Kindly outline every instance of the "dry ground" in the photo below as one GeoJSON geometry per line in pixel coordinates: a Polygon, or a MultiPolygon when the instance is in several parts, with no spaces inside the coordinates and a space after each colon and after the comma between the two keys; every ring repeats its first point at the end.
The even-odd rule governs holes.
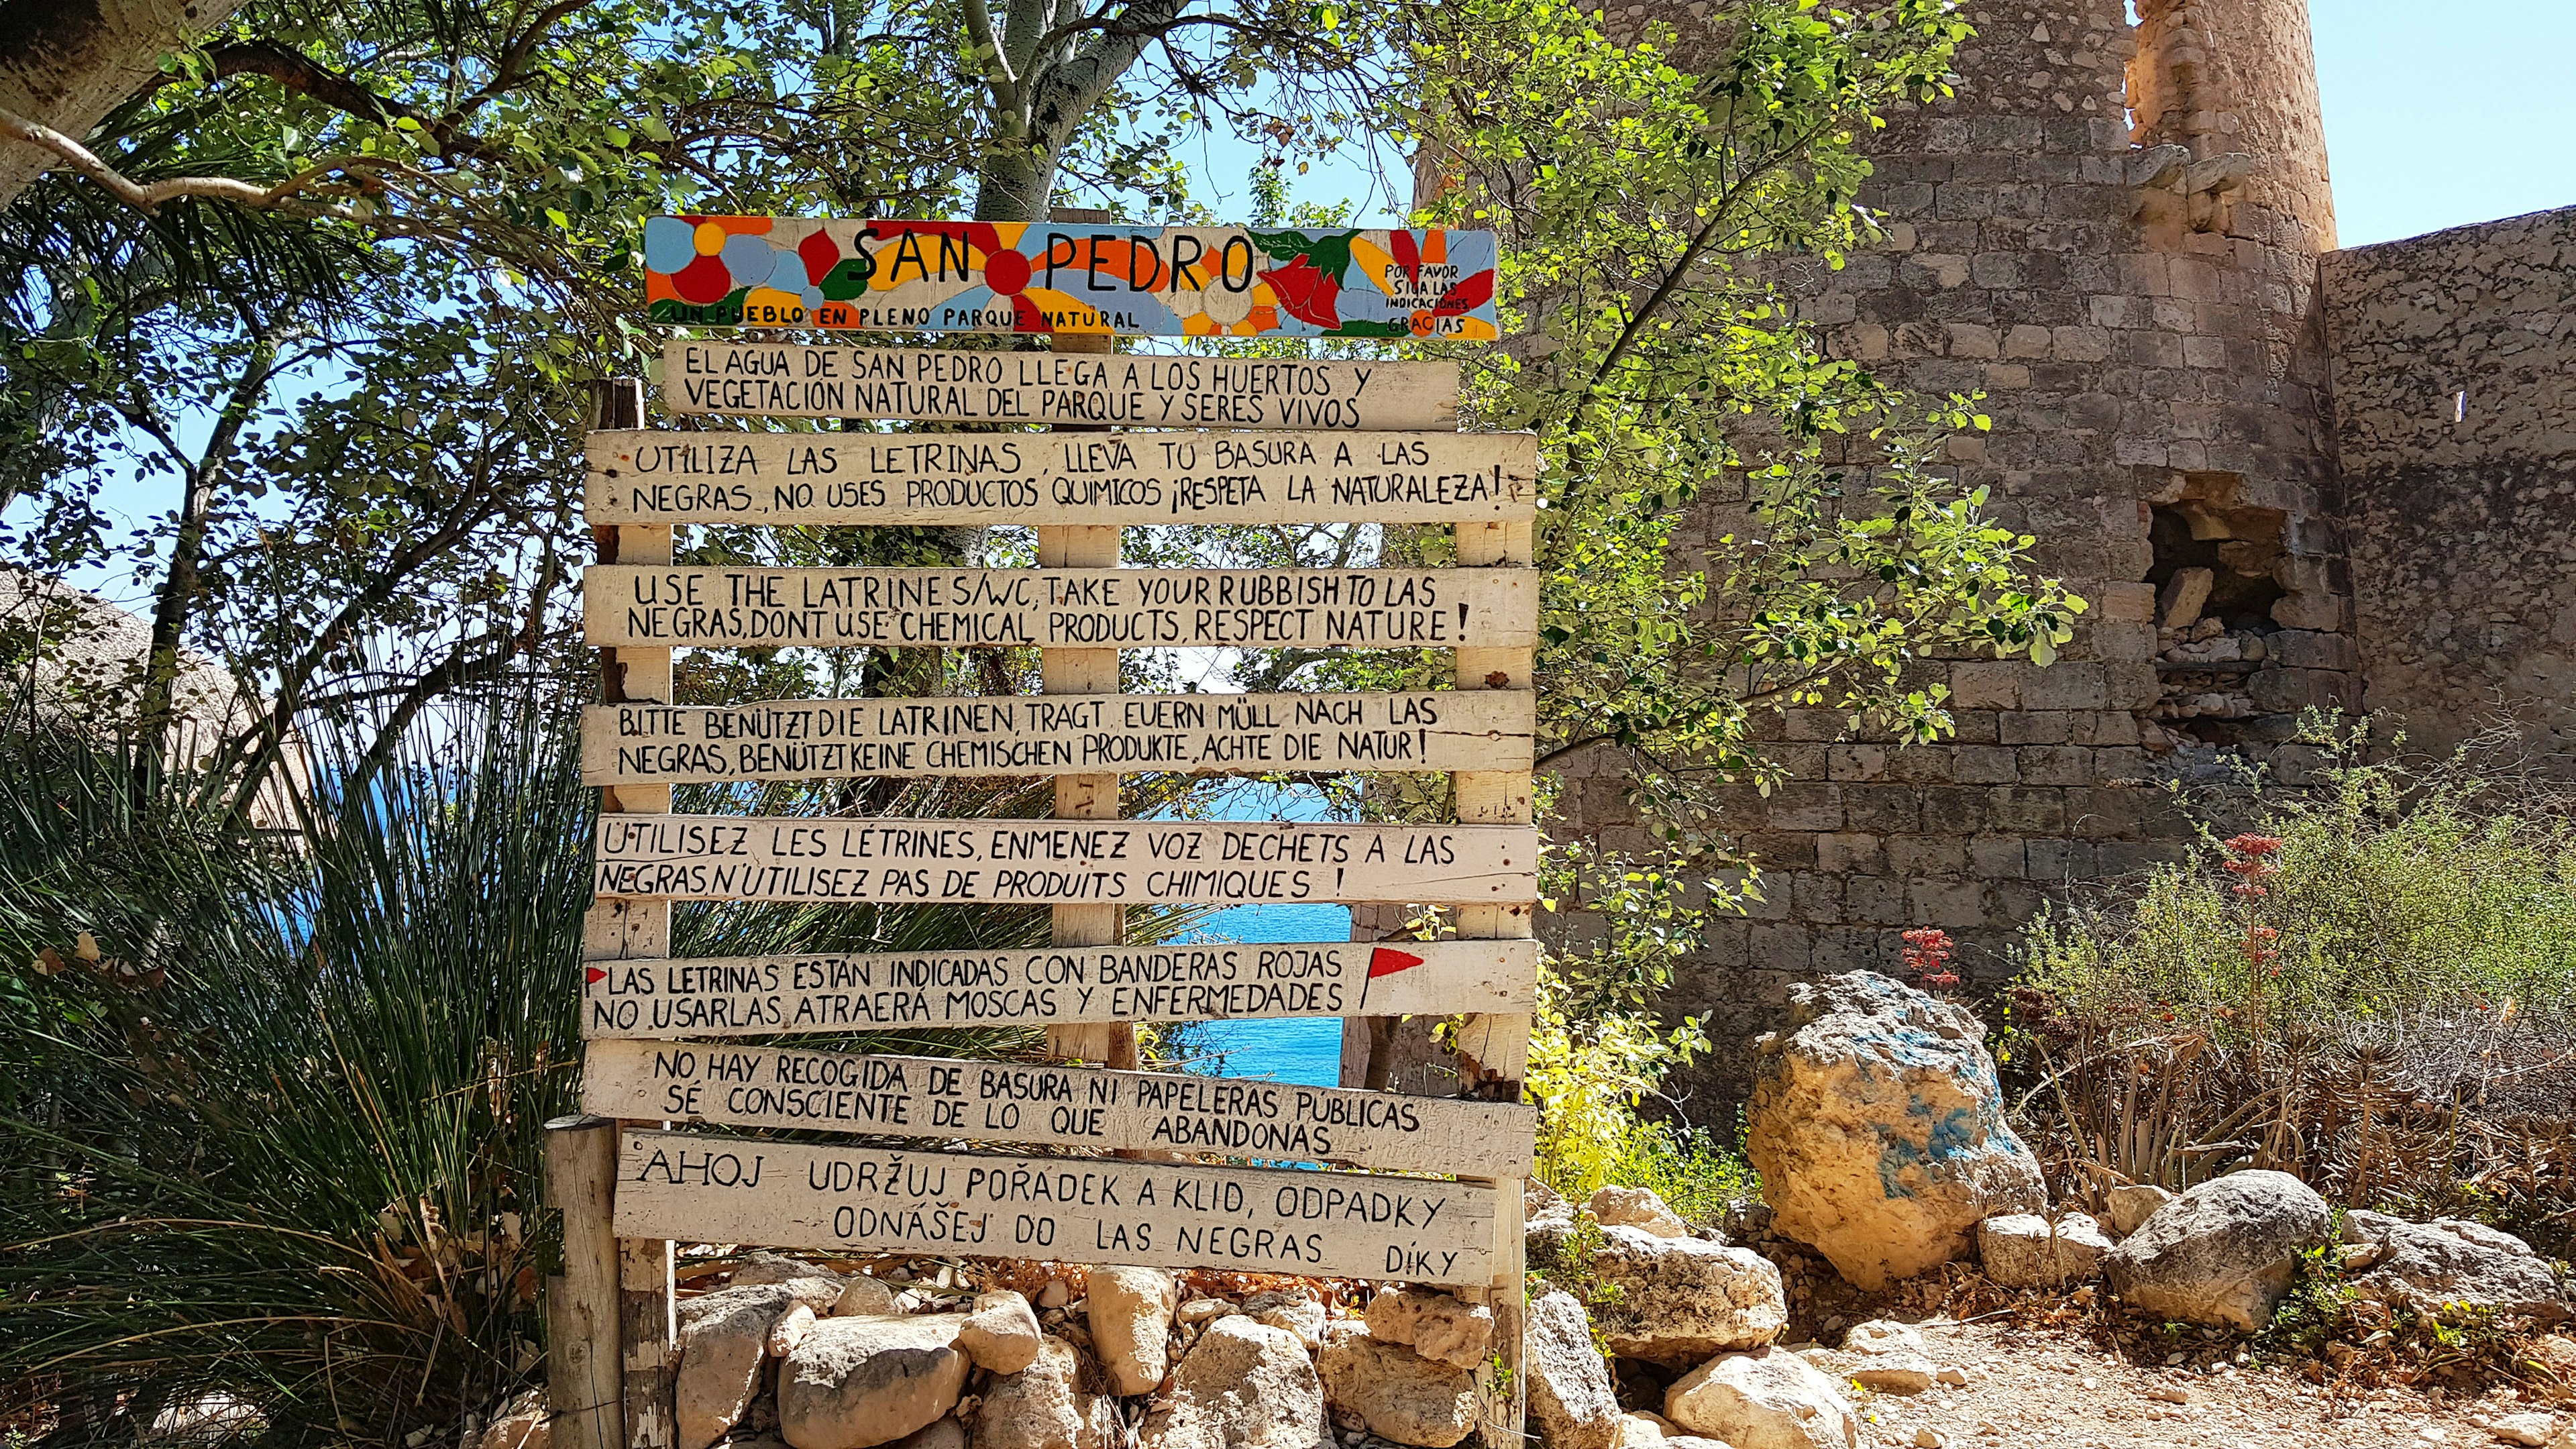
{"type": "MultiPolygon", "coordinates": [[[[1868,1392],[1857,1397],[1866,1435],[1882,1446],[1929,1444],[1917,1434],[1928,1429],[1949,1449],[2159,1449],[2171,1445],[2231,1449],[2424,1449],[2428,1444],[2481,1445],[2502,1443],[2485,1425],[2500,1415],[2549,1411],[2506,1387],[2478,1399],[2402,1386],[2334,1395],[2284,1367],[2265,1366],[2250,1350],[2243,1366],[2230,1359],[2141,1368],[2105,1353],[2082,1335],[2061,1330],[1933,1319],[1919,1323],[1934,1362],[1966,1369],[1970,1382],[1911,1396],[1868,1392]]],[[[2560,1412],[2562,1427],[2576,1418],[2560,1412]]]]}

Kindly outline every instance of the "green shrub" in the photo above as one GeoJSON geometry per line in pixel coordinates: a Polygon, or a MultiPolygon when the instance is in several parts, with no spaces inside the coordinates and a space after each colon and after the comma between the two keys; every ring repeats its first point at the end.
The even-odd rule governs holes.
{"type": "Polygon", "coordinates": [[[2323,764],[2305,791],[2260,790],[2226,802],[2263,832],[2224,840],[2206,825],[2186,858],[2034,922],[2008,1008],[2005,1048],[2036,1080],[2022,1099],[2072,1194],[2128,1179],[2179,1187],[2239,1164],[2287,1169],[2351,1205],[2456,1206],[2462,1183],[2520,1181],[2542,1192],[2566,1193],[2563,1175],[2531,1169],[2513,1156],[2529,1136],[2505,1125],[2519,1114],[2564,1117],[2576,1082],[2576,832],[2568,824],[2576,789],[2499,767],[2492,742],[2428,764],[2395,755],[2364,758],[2365,732],[2310,721],[2323,764]]]}

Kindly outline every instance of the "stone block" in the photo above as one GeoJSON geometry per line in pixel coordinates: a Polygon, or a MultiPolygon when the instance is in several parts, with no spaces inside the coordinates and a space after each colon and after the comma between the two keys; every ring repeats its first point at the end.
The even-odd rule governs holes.
{"type": "Polygon", "coordinates": [[[2109,710],[2144,710],[2152,707],[2160,697],[2160,684],[2152,664],[2145,662],[2117,662],[2104,664],[2105,708],[2109,710]]]}
{"type": "Polygon", "coordinates": [[[2007,358],[2023,359],[2047,357],[2050,351],[2051,337],[2049,329],[2037,325],[2017,324],[2010,327],[2003,340],[2002,355],[2007,358]]]}
{"type": "Polygon", "coordinates": [[[2060,326],[2052,329],[2051,355],[2057,360],[2071,362],[2103,362],[2110,356],[2110,333],[2103,328],[2091,326],[2060,326]]]}
{"type": "Polygon", "coordinates": [[[1972,786],[1927,787],[1922,793],[1922,821],[1924,830],[1941,833],[1969,834],[1986,827],[1990,818],[1988,789],[1972,786]]]}
{"type": "Polygon", "coordinates": [[[2194,335],[2182,338],[2184,364],[2188,367],[2206,369],[2218,369],[2228,366],[2227,347],[2225,341],[2218,337],[2194,335]]]}
{"type": "Polygon", "coordinates": [[[1979,882],[1932,879],[1917,879],[1908,883],[1908,917],[1916,923],[1946,928],[1973,927],[1984,923],[1986,906],[1984,888],[1979,882]]]}
{"type": "Polygon", "coordinates": [[[1835,781],[1858,781],[1880,779],[1886,772],[1889,751],[1886,746],[1871,744],[1835,745],[1827,752],[1825,778],[1835,781]]]}
{"type": "Polygon", "coordinates": [[[2286,629],[2327,632],[2339,631],[2346,627],[2346,601],[2334,595],[2322,593],[2291,593],[2274,602],[2271,610],[2272,618],[2286,629]]]}
{"type": "Polygon", "coordinates": [[[2310,708],[2326,709],[2351,708],[2356,692],[2351,674],[2313,669],[2265,668],[2248,677],[2247,689],[2259,709],[2274,713],[2291,713],[2310,708]]]}
{"type": "Polygon", "coordinates": [[[1874,871],[1880,868],[1886,858],[1880,836],[1860,833],[1837,832],[1818,835],[1816,839],[1816,865],[1819,870],[1839,874],[1874,871]]]}
{"type": "Polygon", "coordinates": [[[1817,923],[1835,922],[1843,919],[1843,877],[1814,872],[1800,872],[1793,877],[1791,895],[1791,913],[1794,919],[1817,923]]]}
{"type": "Polygon", "coordinates": [[[2154,623],[2155,586],[2142,582],[2109,582],[2094,586],[2090,592],[2100,620],[2154,623]]]}
{"type": "MultiPolygon", "coordinates": [[[[1999,743],[2011,747],[2064,744],[2071,738],[2071,716],[2062,710],[2008,714],[1999,717],[1999,743]]],[[[2015,773],[2011,778],[2019,778],[2017,764],[2015,773]]]]}
{"type": "Polygon", "coordinates": [[[2064,792],[2057,787],[2027,787],[2005,786],[1986,790],[1986,815],[1998,830],[2037,833],[2055,833],[2065,829],[2067,813],[2064,792]]]}
{"type": "Polygon", "coordinates": [[[2025,849],[2026,843],[2018,837],[2004,836],[1978,836],[1968,840],[1967,851],[1973,872],[1982,879],[2006,879],[2023,877],[2027,869],[2025,849]]]}
{"type": "Polygon", "coordinates": [[[2092,751],[2083,747],[2068,745],[2027,746],[2017,751],[2022,783],[2038,785],[2088,785],[2094,780],[2092,751]]]}
{"type": "Polygon", "coordinates": [[[1959,662],[1951,667],[1950,682],[1952,703],[1960,707],[2010,710],[2022,707],[2023,676],[2029,671],[2025,666],[2011,662],[1959,662]]]}
{"type": "Polygon", "coordinates": [[[1768,822],[1774,830],[1822,832],[1842,829],[1845,820],[1841,787],[1829,784],[1792,782],[1778,787],[1765,803],[1768,822]]]}
{"type": "Polygon", "coordinates": [[[1994,328],[1979,324],[1963,323],[1949,323],[1947,327],[1947,356],[1992,359],[2000,357],[2000,341],[1994,328]]]}
{"type": "Polygon", "coordinates": [[[1800,924],[1767,922],[1754,925],[1750,934],[1750,964],[1756,968],[1802,973],[1810,967],[1810,928],[1800,924]]]}
{"type": "Polygon", "coordinates": [[[2089,879],[2094,875],[2095,848],[2091,843],[2060,838],[2032,839],[2025,844],[2029,879],[2051,882],[2089,879]]]}
{"type": "Polygon", "coordinates": [[[2101,709],[2106,697],[2101,665],[2095,660],[2059,660],[2043,670],[2030,670],[2030,676],[2022,679],[2022,709],[2101,709]]]}
{"type": "Polygon", "coordinates": [[[1885,838],[1883,854],[1887,869],[1900,875],[1925,875],[1957,873],[1967,868],[1968,854],[1965,844],[1955,837],[1935,835],[1899,835],[1885,838]]]}
{"type": "MultiPolygon", "coordinates": [[[[1998,746],[1962,746],[1956,750],[1952,777],[1962,784],[2003,784],[2018,782],[2020,769],[2014,749],[1998,746]]],[[[2006,715],[2007,720],[2019,717],[2006,715]]]]}
{"type": "Polygon", "coordinates": [[[1921,816],[1920,794],[1914,787],[1898,784],[1859,784],[1840,788],[1844,823],[1852,830],[1884,834],[1918,830],[1921,816]]]}
{"type": "Polygon", "coordinates": [[[2285,668],[2309,668],[2346,671],[2358,668],[2357,650],[2351,637],[2343,634],[2283,629],[2265,638],[2267,659],[2285,668]]]}
{"type": "Polygon", "coordinates": [[[1844,903],[1850,920],[1867,924],[1892,926],[1904,923],[1908,919],[1907,886],[1905,880],[1884,876],[1854,876],[1845,881],[1844,903]]]}

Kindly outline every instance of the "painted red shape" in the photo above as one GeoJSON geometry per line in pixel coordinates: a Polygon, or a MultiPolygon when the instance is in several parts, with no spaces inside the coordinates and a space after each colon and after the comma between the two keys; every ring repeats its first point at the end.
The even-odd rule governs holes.
{"type": "Polygon", "coordinates": [[[1420,260],[1416,243],[1411,230],[1397,229],[1390,233],[1389,240],[1392,259],[1402,268],[1408,279],[1418,285],[1420,260]]]}
{"type": "Polygon", "coordinates": [[[670,277],[679,299],[694,305],[709,305],[723,301],[733,288],[732,276],[721,255],[703,253],[670,277]]]}
{"type": "Polygon", "coordinates": [[[589,967],[586,971],[586,984],[596,984],[606,979],[608,973],[601,968],[589,967]]]}
{"type": "Polygon", "coordinates": [[[1031,277],[1031,267],[1027,258],[1017,251],[1005,250],[992,253],[985,259],[984,281],[996,297],[1014,296],[1024,289],[1031,277]]]}
{"type": "Polygon", "coordinates": [[[1424,958],[1388,948],[1380,947],[1372,950],[1367,974],[1370,979],[1393,974],[1423,964],[1424,958]]]}
{"type": "Polygon", "coordinates": [[[822,280],[842,258],[841,247],[825,232],[817,229],[798,244],[797,252],[810,284],[819,285],[822,280]]]}
{"type": "Polygon", "coordinates": [[[1337,312],[1339,287],[1305,257],[1299,256],[1289,266],[1263,271],[1261,275],[1290,314],[1313,325],[1329,329],[1341,326],[1337,312]]]}

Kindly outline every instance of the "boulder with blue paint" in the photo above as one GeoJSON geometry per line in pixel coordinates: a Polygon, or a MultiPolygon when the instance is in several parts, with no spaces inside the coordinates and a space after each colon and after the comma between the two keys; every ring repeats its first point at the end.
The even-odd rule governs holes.
{"type": "Polygon", "coordinates": [[[1873,1292],[1963,1256],[1978,1223],[1993,1215],[2043,1212],[2048,1199],[2037,1159],[2006,1124],[2001,1089],[1980,1022],[1966,1010],[1873,972],[1853,972],[1792,986],[1789,1027],[1757,1039],[1754,1089],[1747,1110],[1749,1155],[1760,1173],[1775,1232],[1813,1247],[1854,1285],[1873,1292]]]}

